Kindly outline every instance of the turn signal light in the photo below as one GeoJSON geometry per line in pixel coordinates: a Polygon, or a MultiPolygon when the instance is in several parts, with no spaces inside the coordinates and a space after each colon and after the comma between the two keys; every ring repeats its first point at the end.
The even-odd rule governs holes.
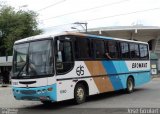
{"type": "Polygon", "coordinates": [[[54,89],[51,87],[46,90],[51,91],[54,89]]]}

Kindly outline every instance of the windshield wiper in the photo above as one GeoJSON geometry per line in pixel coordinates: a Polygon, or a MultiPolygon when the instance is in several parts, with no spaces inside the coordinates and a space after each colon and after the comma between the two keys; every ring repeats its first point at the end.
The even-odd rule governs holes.
{"type": "Polygon", "coordinates": [[[16,77],[19,77],[20,73],[22,72],[24,68],[27,64],[27,61],[22,67],[18,73],[16,77]]]}

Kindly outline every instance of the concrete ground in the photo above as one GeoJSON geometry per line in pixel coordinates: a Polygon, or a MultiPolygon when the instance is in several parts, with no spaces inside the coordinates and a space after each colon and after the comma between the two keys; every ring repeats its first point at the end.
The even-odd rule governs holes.
{"type": "MultiPolygon", "coordinates": [[[[86,113],[93,113],[91,114],[98,113],[104,114],[111,113],[117,113],[115,114],[122,113],[129,113],[130,109],[140,110],[140,108],[154,108],[156,109],[160,107],[160,78],[153,78],[151,82],[140,87],[136,88],[134,92],[130,94],[127,94],[123,91],[121,91],[111,92],[99,95],[90,96],[85,103],[78,105],[74,105],[72,101],[72,100],[60,102],[58,103],[54,103],[51,105],[44,105],[40,102],[30,101],[16,101],[12,95],[11,87],[0,87],[0,107],[4,109],[9,108],[18,110],[20,112],[17,114],[26,113],[35,113],[39,114],[44,113],[48,114],[53,113],[58,113],[67,114],[77,113],[81,114],[86,113]]],[[[160,109],[159,112],[160,114],[160,109]]]]}

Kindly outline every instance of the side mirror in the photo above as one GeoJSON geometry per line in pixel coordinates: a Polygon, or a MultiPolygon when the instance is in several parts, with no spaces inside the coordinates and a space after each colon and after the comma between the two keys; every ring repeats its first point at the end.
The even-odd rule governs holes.
{"type": "Polygon", "coordinates": [[[58,51],[63,51],[63,43],[60,42],[59,44],[59,48],[58,51]]]}

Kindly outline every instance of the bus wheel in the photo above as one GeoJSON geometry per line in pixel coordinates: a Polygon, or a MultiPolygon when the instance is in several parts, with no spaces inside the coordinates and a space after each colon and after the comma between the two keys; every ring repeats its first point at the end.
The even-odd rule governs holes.
{"type": "Polygon", "coordinates": [[[74,99],[76,104],[80,104],[84,102],[85,102],[86,98],[86,91],[84,85],[79,83],[79,84],[76,85],[74,93],[74,99]]]}
{"type": "Polygon", "coordinates": [[[134,89],[134,82],[133,78],[129,77],[127,80],[127,93],[132,93],[134,89]]]}

